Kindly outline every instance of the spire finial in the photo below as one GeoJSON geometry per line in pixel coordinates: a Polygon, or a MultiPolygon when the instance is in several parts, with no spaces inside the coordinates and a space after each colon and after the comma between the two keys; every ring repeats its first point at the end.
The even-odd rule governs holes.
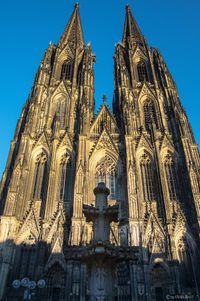
{"type": "Polygon", "coordinates": [[[83,33],[82,28],[80,17],[79,8],[79,3],[77,3],[74,5],[74,9],[70,19],[61,37],[58,45],[60,46],[58,47],[64,47],[69,41],[70,39],[70,43],[75,46],[74,47],[79,46],[80,48],[83,47],[84,43],[83,33]]]}
{"type": "Polygon", "coordinates": [[[106,104],[107,98],[106,94],[105,96],[104,94],[102,98],[103,99],[103,103],[106,104]]]}
{"type": "Polygon", "coordinates": [[[124,45],[129,44],[130,41],[138,43],[136,42],[143,43],[143,37],[141,32],[131,12],[131,7],[127,3],[126,8],[126,14],[124,26],[124,31],[122,41],[124,45]]]}

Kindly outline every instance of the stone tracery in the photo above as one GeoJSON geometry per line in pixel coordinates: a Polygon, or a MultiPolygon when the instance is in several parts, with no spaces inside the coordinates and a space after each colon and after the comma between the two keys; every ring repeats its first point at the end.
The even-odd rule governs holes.
{"type": "Polygon", "coordinates": [[[96,185],[101,182],[104,182],[106,185],[110,190],[110,198],[114,198],[113,199],[117,198],[117,175],[118,177],[117,170],[117,165],[115,161],[110,157],[107,155],[102,159],[100,161],[96,166],[95,173],[96,185]]]}
{"type": "Polygon", "coordinates": [[[131,300],[140,301],[148,297],[148,301],[162,300],[169,291],[181,293],[190,288],[197,296],[200,276],[198,251],[199,245],[200,204],[199,183],[199,153],[186,114],[182,108],[176,87],[163,59],[157,49],[149,48],[133,17],[129,6],[126,7],[126,16],[122,43],[117,43],[115,55],[115,92],[113,102],[113,114],[104,101],[98,114],[94,113],[94,78],[93,65],[95,58],[90,44],[84,45],[78,3],[76,5],[70,21],[57,45],[50,44],[39,67],[31,94],[18,123],[5,172],[2,179],[0,191],[2,216],[0,220],[0,297],[13,301],[13,291],[11,287],[11,278],[20,276],[45,277],[47,284],[44,294],[37,296],[38,300],[57,301],[131,300]],[[104,182],[111,192],[107,201],[108,189],[102,184],[93,190],[99,182],[104,182]],[[191,282],[181,279],[181,275],[190,275],[191,282]],[[187,237],[187,241],[178,237],[181,230],[181,237],[187,237]]]}

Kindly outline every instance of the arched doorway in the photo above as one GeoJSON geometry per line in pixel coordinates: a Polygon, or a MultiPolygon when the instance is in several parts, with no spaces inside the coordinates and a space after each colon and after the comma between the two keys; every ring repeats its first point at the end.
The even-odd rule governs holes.
{"type": "Polygon", "coordinates": [[[165,296],[166,298],[167,291],[170,285],[170,277],[168,267],[166,264],[160,261],[154,263],[150,272],[150,279],[152,296],[153,300],[158,301],[162,301],[166,300],[165,296]]]}

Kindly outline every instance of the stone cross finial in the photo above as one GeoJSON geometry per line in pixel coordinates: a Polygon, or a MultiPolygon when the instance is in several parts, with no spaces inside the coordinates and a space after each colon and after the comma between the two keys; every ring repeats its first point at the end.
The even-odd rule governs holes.
{"type": "Polygon", "coordinates": [[[105,104],[107,99],[106,95],[103,95],[102,100],[103,98],[103,103],[105,104]]]}

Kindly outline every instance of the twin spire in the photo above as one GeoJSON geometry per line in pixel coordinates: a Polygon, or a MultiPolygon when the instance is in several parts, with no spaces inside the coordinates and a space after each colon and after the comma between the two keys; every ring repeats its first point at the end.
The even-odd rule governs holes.
{"type": "MultiPolygon", "coordinates": [[[[75,4],[73,13],[65,30],[61,37],[59,42],[59,46],[63,48],[67,43],[73,43],[73,47],[77,47],[78,45],[81,49],[84,45],[84,40],[83,33],[80,16],[79,8],[79,4],[75,4]]],[[[124,26],[124,30],[122,39],[122,43],[123,43],[125,47],[129,42],[136,43],[143,43],[144,41],[143,36],[131,12],[130,6],[126,5],[126,14],[124,26]]]]}
{"type": "Polygon", "coordinates": [[[81,49],[84,45],[84,40],[82,27],[79,9],[79,4],[75,4],[73,13],[72,14],[67,26],[64,31],[64,32],[61,37],[58,46],[62,47],[61,48],[65,47],[66,44],[71,44],[70,46],[74,47],[75,49],[78,45],[81,49]]]}
{"type": "Polygon", "coordinates": [[[129,5],[127,5],[126,8],[126,14],[124,26],[124,30],[122,39],[122,43],[125,45],[129,44],[129,42],[135,43],[139,43],[143,44],[144,43],[144,39],[142,34],[133,16],[129,5]]]}

